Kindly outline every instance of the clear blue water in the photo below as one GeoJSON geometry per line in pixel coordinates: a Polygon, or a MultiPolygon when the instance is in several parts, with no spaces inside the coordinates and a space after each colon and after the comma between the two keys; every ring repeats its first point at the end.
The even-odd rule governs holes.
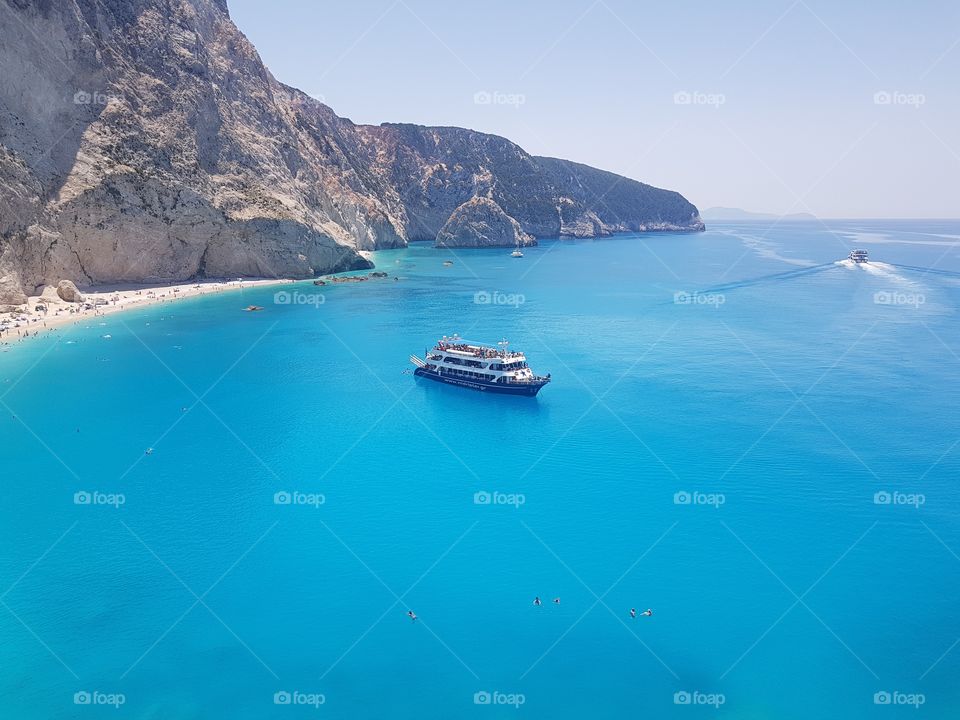
{"type": "Polygon", "coordinates": [[[423,246],[377,254],[378,265],[400,279],[323,288],[323,305],[275,305],[271,287],[116,315],[0,352],[0,466],[3,478],[0,530],[0,712],[4,718],[226,718],[677,717],[783,718],[958,717],[960,663],[960,501],[955,490],[960,464],[959,222],[853,222],[713,225],[707,233],[544,243],[516,261],[501,250],[450,252],[423,246]],[[535,399],[496,397],[413,379],[406,357],[452,332],[487,342],[507,337],[555,380],[535,399]],[[832,264],[858,245],[886,264],[869,270],[832,264]],[[922,693],[921,708],[876,706],[875,692],[922,693]],[[74,692],[123,693],[123,707],[75,705],[74,692]],[[320,709],[273,704],[280,691],[323,694],[320,709]],[[124,494],[121,506],[73,504],[77,491],[124,494]],[[474,705],[475,692],[522,694],[523,706],[474,705]],[[676,705],[677,692],[723,695],[719,708],[676,705]],[[321,506],[274,504],[278,491],[323,494],[321,506]],[[474,503],[481,491],[523,495],[521,506],[474,503]],[[874,503],[877,492],[923,494],[923,505],[874,503]],[[522,304],[474,303],[482,291],[524,295],[522,304]],[[681,492],[722,495],[723,505],[674,503],[681,492]],[[687,304],[673,302],[678,291],[706,293],[687,304]],[[630,607],[654,609],[653,617],[629,618],[630,607]]]}

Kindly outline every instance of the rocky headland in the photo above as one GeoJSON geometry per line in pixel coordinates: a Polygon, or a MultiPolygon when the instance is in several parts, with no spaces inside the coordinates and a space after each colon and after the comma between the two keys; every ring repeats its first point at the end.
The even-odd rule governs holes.
{"type": "Polygon", "coordinates": [[[358,125],[270,75],[253,46],[231,21],[225,0],[0,0],[0,248],[0,307],[19,307],[32,295],[67,280],[84,289],[106,284],[175,282],[207,278],[264,277],[304,278],[372,266],[361,252],[426,240],[450,247],[532,244],[537,237],[596,237],[624,231],[703,230],[697,209],[679,194],[568,161],[532,156],[505,138],[464,129],[396,124],[358,125]]]}

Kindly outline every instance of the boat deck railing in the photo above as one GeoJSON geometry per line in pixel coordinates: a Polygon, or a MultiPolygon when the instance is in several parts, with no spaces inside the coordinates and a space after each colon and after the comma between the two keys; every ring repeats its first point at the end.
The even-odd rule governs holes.
{"type": "Polygon", "coordinates": [[[514,351],[507,351],[483,345],[463,343],[447,343],[439,342],[434,348],[435,351],[462,354],[467,356],[488,359],[500,358],[505,359],[513,359],[525,357],[523,353],[514,351]]]}

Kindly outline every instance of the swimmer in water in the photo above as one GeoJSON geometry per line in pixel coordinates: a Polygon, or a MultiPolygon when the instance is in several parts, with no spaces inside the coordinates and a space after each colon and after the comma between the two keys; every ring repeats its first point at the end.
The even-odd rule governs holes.
{"type": "Polygon", "coordinates": [[[629,612],[630,612],[631,619],[632,618],[636,618],[637,614],[637,612],[635,608],[631,608],[629,612]]]}
{"type": "Polygon", "coordinates": [[[539,606],[541,605],[541,601],[539,597],[540,596],[536,596],[533,602],[533,603],[535,606],[539,606]]]}
{"type": "Polygon", "coordinates": [[[648,617],[653,615],[653,614],[652,610],[648,608],[648,609],[641,613],[643,616],[647,616],[648,617]]]}
{"type": "Polygon", "coordinates": [[[560,603],[560,599],[561,598],[557,597],[553,599],[553,603],[559,605],[560,603]]]}
{"type": "Polygon", "coordinates": [[[413,622],[417,620],[417,616],[415,614],[412,610],[409,610],[407,614],[413,622]]]}

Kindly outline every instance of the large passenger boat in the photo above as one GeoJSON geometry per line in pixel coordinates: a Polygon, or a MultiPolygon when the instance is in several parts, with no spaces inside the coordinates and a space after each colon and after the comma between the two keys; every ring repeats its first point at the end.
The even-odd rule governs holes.
{"type": "Polygon", "coordinates": [[[528,365],[524,353],[509,350],[507,341],[492,345],[466,341],[455,335],[441,338],[432,349],[426,351],[423,359],[413,354],[409,359],[416,367],[414,375],[419,377],[487,392],[516,395],[535,396],[551,379],[551,375],[541,376],[535,375],[528,365]]]}

